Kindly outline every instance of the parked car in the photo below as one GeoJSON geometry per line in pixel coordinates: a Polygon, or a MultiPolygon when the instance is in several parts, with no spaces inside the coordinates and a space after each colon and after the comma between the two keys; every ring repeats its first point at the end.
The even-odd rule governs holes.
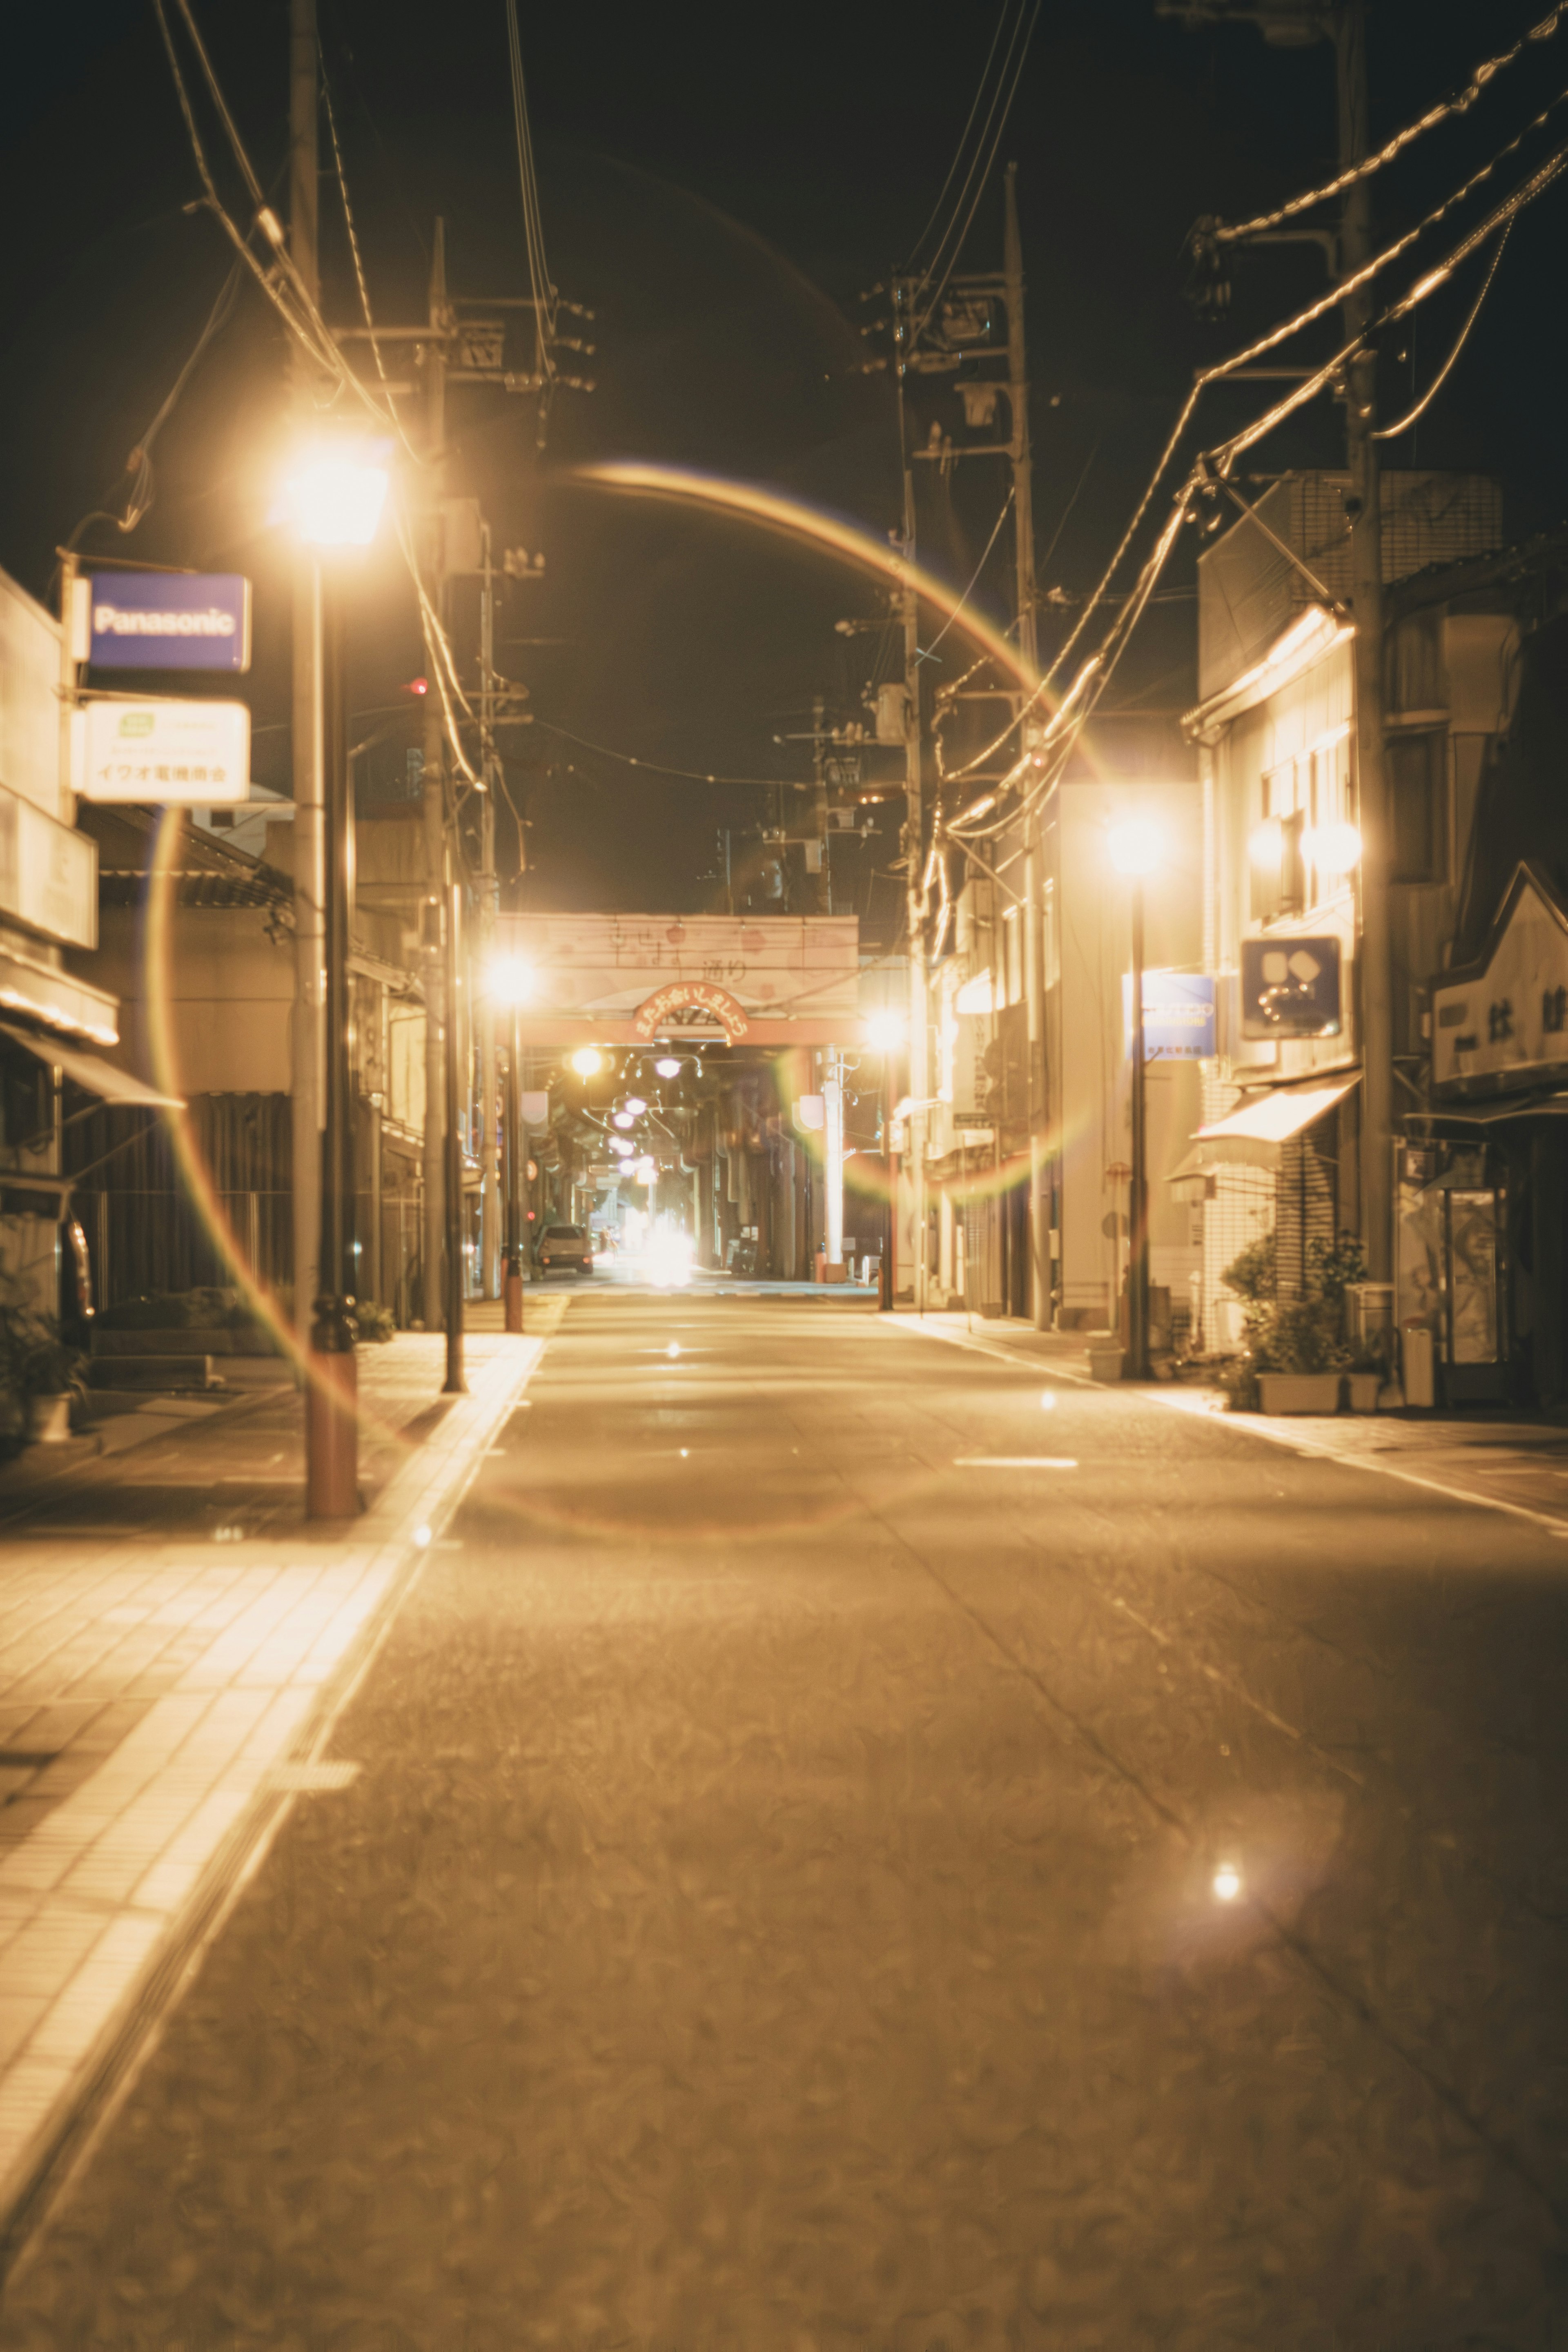
{"type": "Polygon", "coordinates": [[[535,1250],[535,1261],[542,1276],[557,1270],[592,1273],[594,1265],[594,1250],[591,1237],[584,1228],[574,1225],[553,1224],[543,1228],[535,1250]]]}

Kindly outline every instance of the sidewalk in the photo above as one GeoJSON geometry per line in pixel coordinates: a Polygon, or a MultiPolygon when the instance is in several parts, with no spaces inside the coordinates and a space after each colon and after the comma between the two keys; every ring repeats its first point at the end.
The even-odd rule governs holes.
{"type": "Polygon", "coordinates": [[[1020,1365],[1037,1365],[1053,1378],[1102,1388],[1106,1395],[1137,1396],[1197,1417],[1221,1417],[1226,1429],[1305,1453],[1321,1454],[1355,1467],[1533,1520],[1568,1537],[1568,1430],[1559,1424],[1479,1416],[1451,1417],[1435,1412],[1280,1416],[1229,1412],[1223,1391],[1173,1381],[1104,1386],[1090,1380],[1085,1334],[1042,1332],[1016,1319],[971,1317],[959,1310],[915,1318],[905,1312],[886,1320],[1020,1365]]]}
{"type": "Polygon", "coordinates": [[[365,1515],[339,1528],[304,1522],[300,1404],[292,1390],[262,1391],[216,1407],[201,1399],[149,1399],[137,1409],[152,1433],[132,1444],[119,1416],[113,1450],[46,1486],[0,1482],[0,2231],[12,2240],[41,2185],[57,2175],[176,1981],[298,1792],[343,1784],[343,1768],[311,1764],[353,1681],[568,1307],[564,1297],[535,1307],[526,1339],[469,1327],[467,1397],[443,1398],[444,1339],[414,1333],[359,1352],[365,1515]]]}

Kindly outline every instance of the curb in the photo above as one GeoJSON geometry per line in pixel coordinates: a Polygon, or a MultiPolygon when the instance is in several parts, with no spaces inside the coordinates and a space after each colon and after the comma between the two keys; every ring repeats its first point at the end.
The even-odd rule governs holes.
{"type": "MultiPolygon", "coordinates": [[[[279,1754],[256,1759],[246,1774],[252,1783],[233,1822],[217,1838],[192,1887],[114,1998],[62,2096],[39,2099],[23,2145],[0,2175],[0,2290],[107,2130],[246,1885],[260,1867],[301,1790],[282,1785],[286,1768],[310,1764],[328,1744],[338,1719],[371,1667],[426,1563],[433,1539],[459,1506],[496,1432],[514,1409],[548,1342],[525,1337],[498,1379],[478,1394],[456,1398],[439,1430],[395,1476],[360,1524],[367,1576],[382,1575],[385,1581],[279,1754]]],[[[28,2085],[8,2084],[26,2113],[28,2085]]]]}

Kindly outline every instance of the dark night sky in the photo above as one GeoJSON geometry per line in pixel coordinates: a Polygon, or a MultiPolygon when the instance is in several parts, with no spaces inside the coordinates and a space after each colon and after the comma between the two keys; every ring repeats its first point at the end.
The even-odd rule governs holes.
{"type": "MultiPolygon", "coordinates": [[[[657,760],[756,777],[805,771],[771,743],[821,692],[854,716],[862,673],[831,622],[876,609],[870,587],[769,539],[662,506],[639,509],[570,486],[572,464],[596,456],[654,457],[779,485],[886,530],[899,516],[888,382],[858,373],[860,294],[905,255],[938,194],[995,21],[993,8],[798,6],[757,17],[703,4],[661,12],[611,0],[593,12],[523,7],[523,36],[552,276],[563,292],[597,310],[595,394],[562,396],[541,467],[530,405],[483,391],[458,396],[454,487],[481,491],[503,541],[545,551],[546,580],[508,593],[501,665],[531,686],[538,717],[657,760]]],[[[1325,171],[1334,141],[1331,53],[1269,50],[1249,26],[1192,33],[1154,18],[1152,0],[1047,0],[1003,152],[1020,165],[1043,583],[1081,590],[1099,575],[1194,368],[1321,288],[1312,248],[1254,253],[1242,261],[1231,325],[1217,338],[1183,302],[1184,232],[1199,213],[1236,215],[1279,200],[1325,171]]],[[[105,493],[177,372],[226,274],[226,247],[210,219],[183,210],[198,188],[151,10],[141,0],[89,0],[11,22],[0,124],[7,361],[0,383],[0,562],[43,594],[57,543],[105,493]]],[[[525,291],[501,0],[321,0],[322,33],[378,317],[413,318],[422,308],[431,218],[444,213],[457,291],[525,291]]],[[[132,541],[100,528],[86,549],[250,571],[257,583],[256,773],[287,785],[287,603],[268,490],[285,428],[280,333],[247,289],[159,442],[157,504],[132,541]]],[[[1417,461],[1502,470],[1515,533],[1559,520],[1568,504],[1562,411],[1564,188],[1560,185],[1516,230],[1474,342],[1418,435],[1417,461]]],[[[511,766],[533,820],[534,904],[701,905],[718,822],[755,823],[761,794],[651,781],[532,730],[511,766]]],[[[1542,12],[1543,0],[1371,0],[1375,128],[1391,130],[1542,12]]],[[[1376,186],[1380,229],[1405,226],[1568,80],[1568,31],[1530,53],[1466,121],[1436,132],[1376,186]]],[[[287,7],[205,1],[199,18],[264,180],[283,165],[287,7]]],[[[392,558],[369,574],[356,643],[356,698],[370,706],[423,665],[405,583],[392,558]]],[[[932,521],[928,555],[962,579],[985,542],[1003,485],[975,464],[932,521]]],[[[1128,662],[1127,686],[1164,705],[1189,691],[1190,604],[1165,606],[1128,662]]],[[[1430,374],[1470,299],[1473,275],[1427,307],[1411,355],[1385,367],[1385,405],[1430,374]]],[[[1338,414],[1325,402],[1257,453],[1260,469],[1336,460],[1338,414]]],[[[353,293],[330,185],[323,187],[327,314],[352,317],[353,293]]],[[[992,267],[1000,251],[996,189],[979,214],[968,261],[992,267]]],[[[1219,393],[1208,415],[1223,429],[1260,403],[1257,384],[1219,393]]],[[[1550,142],[1539,133],[1495,184],[1500,194],[1550,142]]]]}

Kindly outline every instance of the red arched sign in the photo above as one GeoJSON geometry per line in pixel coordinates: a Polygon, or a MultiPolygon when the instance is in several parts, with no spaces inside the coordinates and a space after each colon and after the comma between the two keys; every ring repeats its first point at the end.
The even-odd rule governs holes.
{"type": "Polygon", "coordinates": [[[710,1015],[714,1024],[722,1029],[730,1043],[736,1043],[748,1033],[748,1017],[738,1001],[727,991],[714,983],[682,980],[667,983],[644,1001],[636,1013],[632,1025],[638,1039],[651,1041],[682,1012],[694,1011],[710,1015]]]}

